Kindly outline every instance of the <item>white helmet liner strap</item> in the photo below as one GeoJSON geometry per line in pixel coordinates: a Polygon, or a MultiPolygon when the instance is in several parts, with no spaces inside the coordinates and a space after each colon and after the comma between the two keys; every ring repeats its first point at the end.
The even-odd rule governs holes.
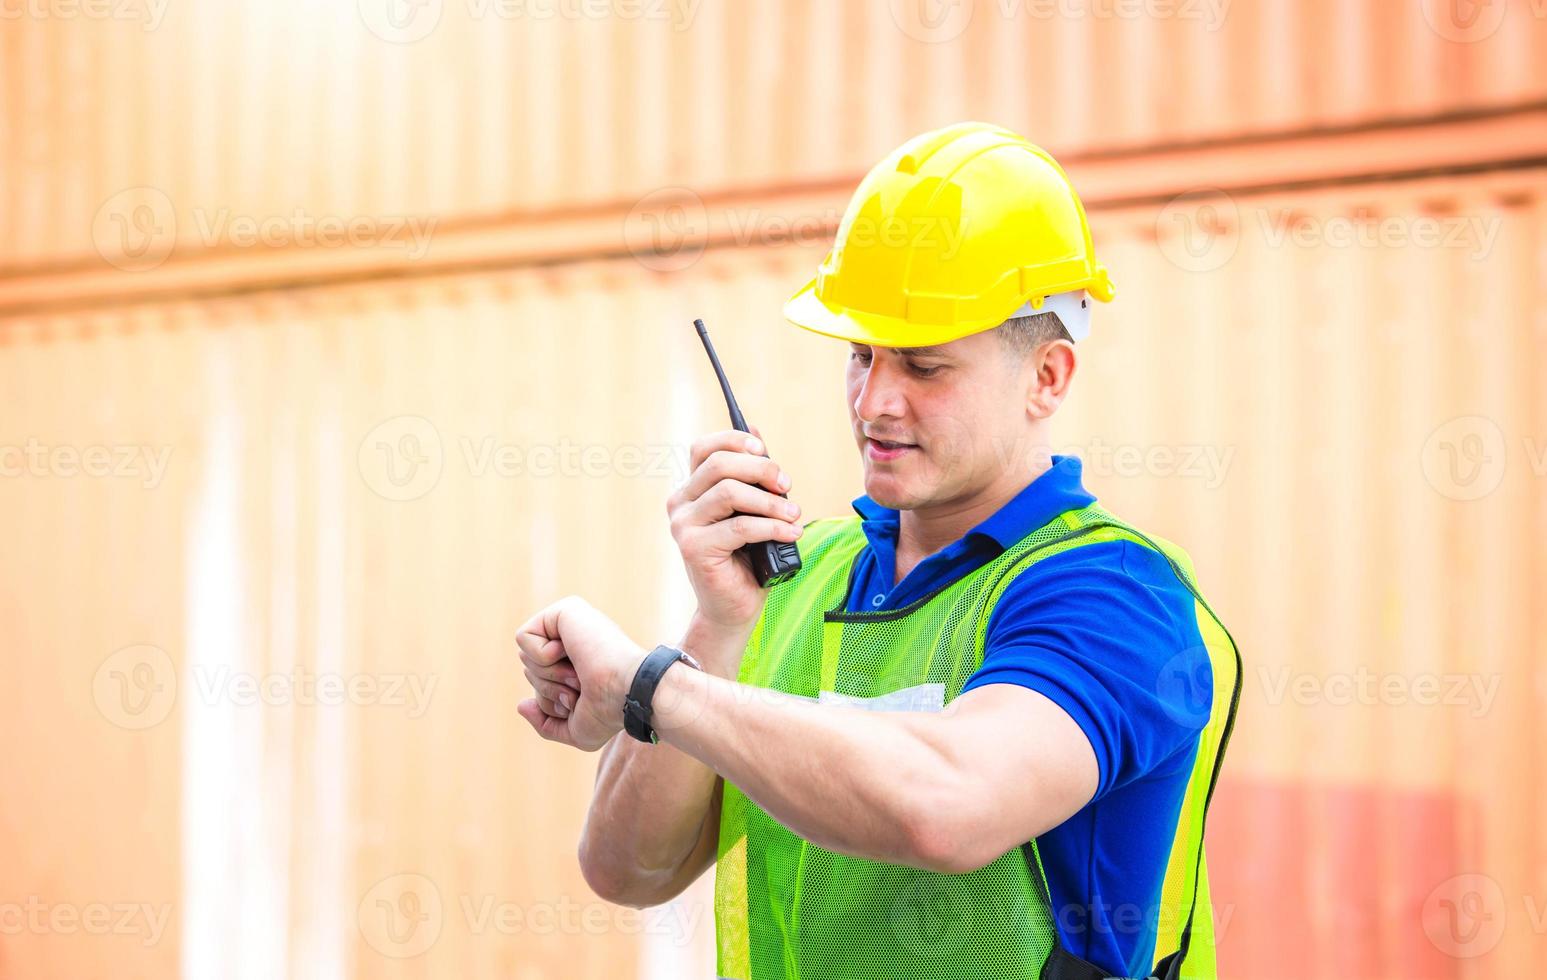
{"type": "Polygon", "coordinates": [[[1041,299],[1040,305],[1034,306],[1030,300],[1010,316],[1014,318],[1050,312],[1055,313],[1074,341],[1081,341],[1088,337],[1090,329],[1091,300],[1083,289],[1049,295],[1041,299]]]}

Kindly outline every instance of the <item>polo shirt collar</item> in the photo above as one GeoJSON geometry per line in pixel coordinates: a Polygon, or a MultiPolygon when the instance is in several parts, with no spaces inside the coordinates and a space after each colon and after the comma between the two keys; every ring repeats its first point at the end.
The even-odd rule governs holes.
{"type": "MultiPolygon", "coordinates": [[[[1052,465],[996,511],[966,534],[963,539],[978,538],[993,542],[1001,552],[1066,511],[1087,506],[1096,500],[1084,487],[1082,481],[1082,463],[1078,457],[1054,455],[1051,459],[1052,465]]],[[[852,501],[852,507],[865,523],[867,532],[874,530],[894,535],[899,519],[899,511],[879,504],[865,494],[852,501]]]]}

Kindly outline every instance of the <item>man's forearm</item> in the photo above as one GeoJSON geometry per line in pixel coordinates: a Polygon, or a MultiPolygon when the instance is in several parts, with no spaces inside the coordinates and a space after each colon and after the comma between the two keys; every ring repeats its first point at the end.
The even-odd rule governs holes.
{"type": "Polygon", "coordinates": [[[654,725],[662,742],[703,761],[792,831],[827,849],[865,858],[924,867],[932,864],[948,843],[939,840],[938,808],[960,790],[954,781],[957,770],[948,745],[940,736],[939,715],[923,713],[874,713],[842,706],[817,705],[791,695],[743,685],[678,666],[666,672],[654,697],[654,725]]]}
{"type": "Polygon", "coordinates": [[[756,625],[755,621],[736,627],[713,624],[696,612],[676,646],[694,656],[708,672],[723,678],[734,680],[738,674],[743,655],[756,625]]]}
{"type": "MultiPolygon", "coordinates": [[[[701,761],[668,746],[650,746],[620,733],[602,750],[593,798],[581,840],[581,864],[596,890],[617,897],[660,897],[687,883],[681,881],[683,864],[691,858],[709,814],[718,775],[701,761]]],[[[719,629],[695,617],[677,646],[697,657],[708,671],[733,678],[747,640],[744,632],[719,629]]]]}
{"type": "Polygon", "coordinates": [[[683,880],[684,865],[691,857],[704,829],[718,776],[700,761],[670,747],[646,745],[620,732],[602,751],[593,799],[582,834],[580,856],[588,880],[602,897],[631,904],[654,904],[668,898],[688,882],[683,880]]]}

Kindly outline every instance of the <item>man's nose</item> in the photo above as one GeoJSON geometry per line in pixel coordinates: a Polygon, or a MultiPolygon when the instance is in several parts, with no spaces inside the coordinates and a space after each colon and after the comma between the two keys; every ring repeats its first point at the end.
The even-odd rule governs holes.
{"type": "Polygon", "coordinates": [[[901,418],[905,413],[905,402],[896,373],[883,363],[880,358],[875,358],[867,370],[855,399],[854,407],[857,417],[863,422],[869,423],[884,417],[901,418]]]}

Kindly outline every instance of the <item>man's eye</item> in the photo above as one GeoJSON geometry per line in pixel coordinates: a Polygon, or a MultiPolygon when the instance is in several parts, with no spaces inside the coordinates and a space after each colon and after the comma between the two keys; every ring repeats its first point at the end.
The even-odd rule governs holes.
{"type": "Polygon", "coordinates": [[[871,355],[869,351],[851,351],[851,358],[862,364],[866,364],[870,363],[871,355]]]}
{"type": "Polygon", "coordinates": [[[915,365],[911,367],[912,373],[916,376],[922,378],[929,378],[934,376],[942,370],[942,366],[924,367],[915,365]]]}

